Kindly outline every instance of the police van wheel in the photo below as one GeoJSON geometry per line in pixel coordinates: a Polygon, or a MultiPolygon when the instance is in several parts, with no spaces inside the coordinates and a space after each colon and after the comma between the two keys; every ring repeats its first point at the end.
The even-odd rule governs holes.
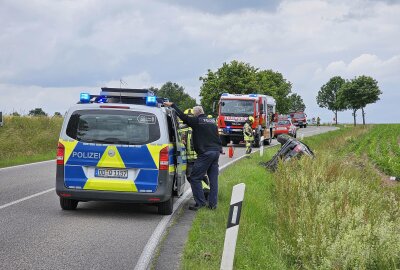
{"type": "Polygon", "coordinates": [[[60,198],[60,205],[63,210],[75,210],[77,208],[78,202],[77,200],[68,199],[64,198],[60,198]]]}
{"type": "Polygon", "coordinates": [[[163,215],[168,215],[172,214],[173,210],[173,196],[171,195],[170,199],[164,202],[159,203],[158,206],[158,214],[163,215]]]}

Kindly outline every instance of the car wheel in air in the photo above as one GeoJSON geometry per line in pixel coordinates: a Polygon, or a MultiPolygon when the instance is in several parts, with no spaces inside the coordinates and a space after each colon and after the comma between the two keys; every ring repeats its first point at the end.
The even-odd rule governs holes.
{"type": "Polygon", "coordinates": [[[78,202],[77,200],[69,199],[60,197],[60,205],[63,210],[75,210],[77,208],[78,202]]]}

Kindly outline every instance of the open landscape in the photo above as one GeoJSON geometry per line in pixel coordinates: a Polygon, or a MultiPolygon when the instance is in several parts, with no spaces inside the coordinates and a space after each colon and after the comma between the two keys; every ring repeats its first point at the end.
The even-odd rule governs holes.
{"type": "Polygon", "coordinates": [[[399,150],[398,142],[400,125],[373,125],[365,127],[342,126],[339,130],[311,137],[304,140],[316,153],[316,159],[305,158],[280,165],[276,173],[269,173],[261,163],[267,161],[277,151],[276,147],[267,151],[266,155],[262,158],[256,153],[249,159],[242,160],[222,173],[220,182],[221,206],[216,212],[201,211],[194,221],[184,253],[183,269],[219,269],[227,217],[227,210],[233,185],[242,182],[246,184],[246,190],[234,266],[238,269],[395,269],[400,266],[400,236],[399,185],[394,182],[388,186],[389,177],[382,172],[397,172],[399,154],[394,156],[398,162],[382,163],[375,155],[368,156],[380,150],[372,148],[384,145],[387,153],[395,153],[399,150]],[[379,141],[384,138],[392,138],[381,143],[364,144],[365,151],[361,150],[364,141],[379,141]]]}
{"type": "Polygon", "coordinates": [[[4,120],[4,126],[0,128],[0,167],[3,167],[22,164],[39,161],[54,159],[56,155],[57,143],[63,119],[62,117],[39,117],[17,116],[7,116],[4,120]]]}

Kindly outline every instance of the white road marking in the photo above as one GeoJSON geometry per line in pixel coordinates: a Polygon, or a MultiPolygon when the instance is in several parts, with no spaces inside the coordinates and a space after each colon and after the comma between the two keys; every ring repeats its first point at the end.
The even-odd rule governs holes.
{"type": "Polygon", "coordinates": [[[158,224],[156,228],[153,232],[142,252],[142,253],[134,269],[136,270],[143,269],[147,269],[149,265],[154,253],[169,223],[176,211],[182,203],[188,196],[192,194],[191,190],[187,189],[185,193],[175,202],[173,209],[173,214],[166,216],[164,216],[158,224]]]}
{"type": "MultiPolygon", "coordinates": [[[[191,189],[188,189],[176,203],[175,201],[173,212],[171,215],[163,217],[150,237],[134,269],[137,270],[144,270],[148,269],[157,247],[163,235],[168,227],[170,221],[175,212],[186,198],[190,195],[192,195],[191,189]]],[[[224,169],[235,162],[247,156],[243,155],[225,164],[219,168],[220,171],[224,169]]],[[[263,148],[270,148],[276,145],[271,145],[270,146],[266,146],[263,148]]],[[[253,151],[255,152],[260,151],[259,150],[253,151]]]]}
{"type": "Polygon", "coordinates": [[[20,199],[6,204],[0,206],[0,209],[4,209],[5,208],[19,203],[30,199],[47,193],[55,190],[55,188],[53,188],[37,193],[34,194],[20,199]]]}
{"type": "Polygon", "coordinates": [[[12,169],[17,168],[29,166],[41,164],[45,163],[54,162],[55,165],[55,159],[51,159],[53,160],[50,160],[38,162],[25,164],[12,166],[8,167],[0,168],[0,171],[12,169]]]}

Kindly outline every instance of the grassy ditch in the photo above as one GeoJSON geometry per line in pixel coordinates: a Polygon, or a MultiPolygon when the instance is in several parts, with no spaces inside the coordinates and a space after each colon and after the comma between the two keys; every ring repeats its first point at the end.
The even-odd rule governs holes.
{"type": "MultiPolygon", "coordinates": [[[[381,178],[372,163],[361,155],[356,155],[351,150],[358,138],[362,139],[370,133],[368,128],[350,127],[305,139],[306,143],[315,151],[317,158],[313,160],[306,158],[286,164],[280,164],[278,171],[272,175],[259,165],[261,158],[254,154],[251,159],[241,161],[232,167],[223,172],[220,178],[220,208],[214,212],[203,210],[197,214],[185,248],[182,269],[219,269],[227,219],[230,196],[233,185],[240,182],[246,183],[246,191],[234,265],[235,269],[396,269],[400,267],[400,220],[399,195],[391,189],[381,185],[381,178]]],[[[267,161],[276,150],[268,151],[263,160],[267,161]]]]}
{"type": "Polygon", "coordinates": [[[57,143],[63,118],[55,117],[51,118],[47,117],[15,117],[7,116],[4,120],[4,126],[0,128],[0,167],[3,167],[45,160],[55,159],[57,143]]]}

